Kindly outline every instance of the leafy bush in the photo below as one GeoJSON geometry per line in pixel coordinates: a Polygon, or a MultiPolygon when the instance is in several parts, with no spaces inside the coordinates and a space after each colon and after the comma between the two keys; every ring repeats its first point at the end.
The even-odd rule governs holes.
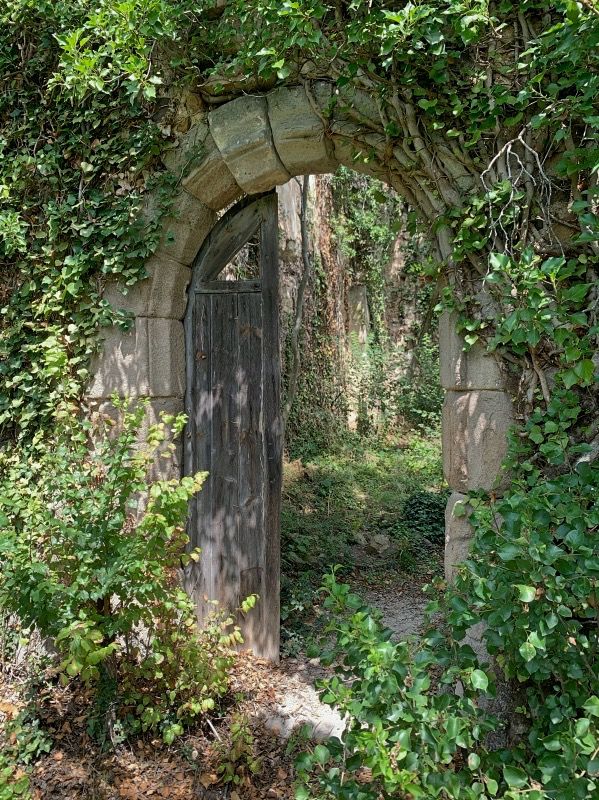
{"type": "Polygon", "coordinates": [[[217,771],[222,783],[236,785],[246,783],[249,777],[257,774],[261,767],[261,760],[256,751],[257,750],[248,718],[239,712],[233,716],[229,730],[230,742],[217,741],[215,749],[220,761],[217,771]]]}
{"type": "Polygon", "coordinates": [[[419,491],[407,498],[402,510],[401,523],[407,526],[411,533],[420,535],[436,544],[443,544],[445,537],[445,510],[448,497],[448,492],[441,492],[419,491]]]}
{"type": "Polygon", "coordinates": [[[109,436],[110,420],[96,431],[89,424],[66,426],[57,434],[53,450],[31,451],[28,458],[15,459],[0,492],[0,557],[1,561],[0,604],[18,615],[25,626],[36,626],[43,635],[53,639],[60,656],[59,673],[64,682],[77,677],[96,686],[99,695],[111,686],[114,695],[106,707],[118,705],[123,716],[142,729],[160,727],[167,742],[182,731],[183,725],[213,707],[215,702],[227,690],[227,673],[233,657],[232,645],[241,638],[231,618],[218,618],[204,630],[197,630],[193,605],[177,581],[177,569],[185,562],[199,557],[197,552],[182,554],[187,541],[184,529],[189,499],[200,489],[205,474],[153,483],[147,493],[146,471],[160,449],[162,457],[169,457],[175,445],[166,443],[167,434],[178,435],[185,418],[164,416],[160,423],[149,427],[145,449],[136,444],[147,405],[141,402],[132,410],[115,400],[123,415],[122,432],[109,436]]]}
{"type": "Polygon", "coordinates": [[[473,649],[462,645],[464,665],[458,668],[447,644],[439,633],[423,644],[392,642],[392,632],[381,625],[379,612],[367,608],[349,586],[338,582],[334,572],[325,577],[326,598],[324,603],[331,620],[326,630],[321,659],[324,664],[336,664],[335,676],[322,682],[321,699],[349,716],[343,739],[331,739],[299,758],[297,765],[302,779],[297,798],[308,798],[314,790],[319,797],[364,800],[405,797],[416,798],[448,797],[461,798],[484,798],[484,787],[470,788],[476,779],[484,735],[494,728],[477,705],[479,691],[490,687],[489,677],[478,667],[473,649]],[[460,696],[453,693],[458,681],[463,689],[460,696]],[[439,676],[439,665],[446,667],[439,676]]]}
{"type": "MultiPolygon", "coordinates": [[[[512,586],[513,575],[504,569],[505,595],[487,579],[477,585],[486,607],[483,615],[470,610],[459,593],[449,593],[447,606],[452,632],[431,628],[420,642],[393,643],[390,632],[381,625],[379,613],[365,607],[349,586],[337,582],[334,572],[325,578],[325,606],[331,615],[321,656],[324,664],[336,664],[335,676],[322,682],[321,699],[348,715],[348,724],[341,740],[332,739],[298,758],[301,782],[297,794],[298,800],[312,796],[358,800],[380,800],[384,798],[450,798],[454,800],[551,800],[593,800],[598,790],[599,698],[593,691],[597,688],[596,633],[587,632],[562,608],[550,613],[536,589],[525,585],[512,586]],[[488,735],[499,727],[499,721],[482,708],[495,693],[492,670],[482,669],[471,646],[459,641],[468,626],[482,618],[501,617],[509,672],[533,681],[528,707],[531,726],[526,738],[503,750],[491,750],[488,735]],[[507,611],[529,604],[532,623],[527,628],[522,613],[516,626],[507,611]]],[[[510,550],[508,562],[515,573],[516,554],[510,550]]],[[[494,640],[494,631],[487,638],[490,650],[494,640]]],[[[431,603],[429,611],[438,611],[438,603],[431,603]]]]}
{"type": "Polygon", "coordinates": [[[25,772],[17,765],[8,753],[4,752],[0,752],[0,800],[17,800],[17,798],[23,799],[29,797],[29,778],[25,772]]]}

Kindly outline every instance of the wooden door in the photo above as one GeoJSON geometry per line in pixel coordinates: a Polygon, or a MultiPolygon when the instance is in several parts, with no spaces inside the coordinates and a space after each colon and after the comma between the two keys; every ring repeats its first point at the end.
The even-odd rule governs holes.
{"type": "Polygon", "coordinates": [[[280,365],[278,316],[277,201],[274,194],[244,203],[228,212],[212,231],[195,262],[186,319],[187,384],[186,408],[189,419],[185,435],[185,464],[187,474],[206,470],[209,474],[202,490],[191,504],[189,528],[190,546],[202,548],[201,560],[186,567],[185,584],[195,601],[200,621],[204,621],[216,602],[223,608],[234,611],[248,594],[259,594],[258,604],[246,617],[238,616],[246,646],[260,656],[277,660],[279,651],[280,507],[282,440],[280,409],[280,365]],[[217,280],[220,273],[251,237],[258,234],[260,247],[260,275],[254,280],[217,280]]]}

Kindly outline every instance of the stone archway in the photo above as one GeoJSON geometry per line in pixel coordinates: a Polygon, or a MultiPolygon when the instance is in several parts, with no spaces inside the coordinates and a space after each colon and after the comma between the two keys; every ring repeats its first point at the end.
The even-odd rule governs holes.
{"type": "MultiPolygon", "coordinates": [[[[329,82],[315,82],[311,86],[283,87],[264,95],[239,97],[208,112],[198,114],[177,148],[164,155],[164,166],[178,177],[181,188],[175,202],[175,215],[165,221],[159,248],[147,264],[148,277],[125,296],[117,285],[108,286],[105,298],[115,306],[131,311],[135,317],[132,331],[106,330],[103,352],[95,364],[88,397],[96,409],[108,411],[111,395],[150,398],[148,424],[157,420],[160,411],[183,412],[185,384],[185,352],[183,322],[192,263],[204,239],[215,224],[219,211],[241,196],[262,193],[298,175],[333,172],[341,165],[374,175],[402,193],[401,177],[389,171],[377,153],[381,152],[380,134],[372,133],[367,120],[379,114],[373,101],[366,96],[359,98],[360,112],[351,113],[334,105],[335,91],[329,82]]],[[[443,413],[443,455],[445,476],[452,491],[446,514],[446,575],[451,579],[454,565],[465,557],[472,534],[466,518],[453,516],[454,506],[472,489],[490,490],[496,484],[506,449],[506,433],[513,420],[511,403],[497,361],[476,346],[466,353],[451,314],[444,314],[440,323],[441,382],[446,394],[443,413]]],[[[174,469],[182,469],[180,456],[174,469]]]]}

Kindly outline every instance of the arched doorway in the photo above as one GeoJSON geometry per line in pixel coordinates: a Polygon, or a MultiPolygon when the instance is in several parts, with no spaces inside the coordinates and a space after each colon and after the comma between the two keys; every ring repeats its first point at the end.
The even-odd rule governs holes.
{"type": "MultiPolygon", "coordinates": [[[[162,410],[183,411],[186,382],[185,336],[183,322],[191,276],[191,266],[218,219],[218,212],[244,195],[252,197],[269,191],[296,175],[332,172],[341,164],[375,175],[408,198],[399,175],[386,168],[382,144],[367,126],[368,114],[378,113],[367,97],[354,98],[361,114],[348,115],[335,101],[335,91],[331,83],[319,81],[307,86],[283,87],[262,95],[240,97],[198,117],[177,148],[164,156],[165,166],[175,175],[182,189],[176,197],[172,216],[164,221],[161,242],[147,265],[148,277],[125,296],[117,285],[109,288],[107,298],[115,305],[130,310],[136,318],[131,332],[114,329],[106,332],[103,353],[96,363],[88,397],[98,406],[108,405],[110,396],[150,397],[150,422],[162,410]]],[[[445,475],[453,493],[448,506],[446,569],[465,556],[471,535],[467,521],[451,512],[467,490],[490,489],[495,483],[506,449],[506,434],[513,420],[511,402],[495,359],[475,347],[466,353],[450,314],[443,317],[441,331],[441,378],[446,394],[443,421],[445,475]]],[[[152,202],[148,204],[148,215],[152,215],[152,202]]],[[[182,469],[182,457],[175,468],[182,469]]]]}

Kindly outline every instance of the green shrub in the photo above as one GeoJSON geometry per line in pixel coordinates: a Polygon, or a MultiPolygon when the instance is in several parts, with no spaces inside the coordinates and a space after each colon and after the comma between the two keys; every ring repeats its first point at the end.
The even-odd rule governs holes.
{"type": "Polygon", "coordinates": [[[407,527],[411,534],[423,536],[430,541],[436,544],[443,544],[445,539],[445,510],[449,492],[440,492],[420,491],[414,493],[407,498],[402,510],[401,523],[407,527]]]}
{"type": "Polygon", "coordinates": [[[29,778],[22,768],[17,765],[12,755],[7,752],[0,752],[0,800],[23,800],[29,797],[29,778]]]}
{"type": "Polygon", "coordinates": [[[332,739],[299,757],[298,768],[303,781],[298,790],[298,799],[313,796],[350,800],[379,800],[383,798],[485,798],[482,783],[479,790],[470,788],[475,781],[484,737],[495,725],[478,707],[479,690],[490,688],[489,677],[479,668],[472,648],[461,646],[462,666],[458,667],[450,646],[439,633],[421,644],[392,642],[392,632],[382,626],[379,612],[367,608],[346,584],[338,583],[334,572],[325,578],[326,597],[324,604],[331,620],[326,630],[321,659],[324,664],[336,664],[335,676],[322,682],[321,700],[338,708],[349,719],[342,740],[332,739]],[[462,688],[460,697],[453,692],[458,681],[462,688]]]}
{"type": "Polygon", "coordinates": [[[0,604],[18,615],[24,625],[37,627],[43,635],[53,639],[60,656],[59,671],[63,683],[77,677],[95,686],[101,705],[120,712],[134,727],[160,728],[167,742],[183,730],[182,726],[213,707],[226,690],[228,670],[233,658],[232,645],[241,638],[231,618],[217,618],[204,630],[197,630],[193,605],[176,580],[181,564],[200,557],[197,552],[182,553],[187,540],[184,529],[189,499],[200,489],[205,474],[153,483],[148,490],[146,474],[158,451],[167,459],[175,448],[166,442],[168,434],[179,434],[185,419],[164,416],[161,423],[149,427],[145,448],[136,443],[147,405],[140,403],[132,410],[115,400],[123,416],[121,433],[109,435],[109,421],[99,430],[78,422],[59,431],[53,446],[15,460],[0,490],[0,557],[1,563],[0,604]],[[114,694],[108,703],[100,697],[106,692],[114,694]]]}
{"type": "MultiPolygon", "coordinates": [[[[301,782],[296,797],[343,798],[347,800],[380,800],[384,798],[440,798],[444,800],[555,800],[594,800],[598,792],[599,700],[597,696],[596,619],[587,627],[575,617],[592,618],[581,596],[582,613],[574,613],[565,604],[581,584],[574,572],[572,585],[558,581],[562,605],[551,582],[549,565],[532,555],[536,572],[549,570],[547,595],[531,586],[511,584],[521,574],[517,564],[528,547],[538,554],[532,535],[530,544],[500,541],[498,552],[506,565],[495,587],[491,577],[477,578],[476,588],[483,611],[468,606],[459,591],[448,593],[449,631],[431,628],[420,642],[395,643],[380,622],[380,613],[365,607],[349,586],[337,582],[334,572],[325,578],[325,607],[331,614],[321,657],[324,664],[336,664],[335,676],[322,682],[321,699],[347,715],[348,725],[341,739],[332,739],[298,758],[301,782]],[[488,735],[499,727],[498,720],[482,709],[484,699],[494,696],[493,672],[481,667],[472,648],[461,641],[467,626],[483,618],[497,627],[486,636],[489,649],[497,649],[499,634],[504,647],[501,661],[508,673],[528,682],[525,696],[530,726],[527,736],[502,750],[493,750],[488,735]],[[528,607],[529,623],[520,609],[528,607]]],[[[438,603],[431,603],[429,611],[438,611],[438,603]]],[[[494,577],[501,572],[491,566],[494,577]]]]}

